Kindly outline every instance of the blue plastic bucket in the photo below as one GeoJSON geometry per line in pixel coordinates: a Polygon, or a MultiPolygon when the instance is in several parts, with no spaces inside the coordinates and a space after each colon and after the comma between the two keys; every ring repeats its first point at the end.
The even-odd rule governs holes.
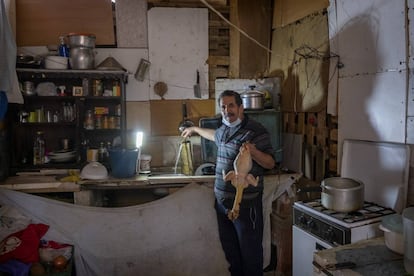
{"type": "Polygon", "coordinates": [[[111,176],[118,178],[126,178],[133,177],[136,173],[138,154],[138,149],[129,150],[127,149],[110,149],[109,152],[109,156],[111,171],[111,176]]]}

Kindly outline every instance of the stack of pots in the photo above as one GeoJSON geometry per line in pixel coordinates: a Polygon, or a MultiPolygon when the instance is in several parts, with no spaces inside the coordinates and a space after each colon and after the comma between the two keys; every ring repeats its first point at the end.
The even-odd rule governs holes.
{"type": "Polygon", "coordinates": [[[70,55],[69,62],[72,69],[77,69],[81,70],[94,69],[95,65],[95,55],[94,50],[95,46],[96,36],[92,34],[71,33],[67,35],[70,48],[70,55]]]}

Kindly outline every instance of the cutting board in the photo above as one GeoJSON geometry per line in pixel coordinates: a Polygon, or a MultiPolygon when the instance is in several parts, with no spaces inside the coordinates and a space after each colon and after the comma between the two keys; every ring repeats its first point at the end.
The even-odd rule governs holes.
{"type": "Polygon", "coordinates": [[[400,213],[406,204],[409,171],[410,149],[408,145],[395,143],[375,142],[356,140],[345,140],[343,146],[343,151],[341,173],[341,177],[348,177],[357,179],[361,181],[365,184],[365,200],[379,204],[383,206],[391,208],[400,213]]]}

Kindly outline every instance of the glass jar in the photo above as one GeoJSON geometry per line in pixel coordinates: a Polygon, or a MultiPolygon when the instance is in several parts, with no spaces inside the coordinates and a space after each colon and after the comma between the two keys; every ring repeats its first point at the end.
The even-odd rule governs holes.
{"type": "Polygon", "coordinates": [[[42,131],[37,131],[36,136],[34,141],[33,150],[33,165],[40,165],[45,163],[45,142],[42,131]]]}
{"type": "Polygon", "coordinates": [[[103,94],[103,84],[102,80],[97,79],[93,81],[93,96],[102,96],[103,94]]]}
{"type": "Polygon", "coordinates": [[[86,114],[85,115],[84,124],[84,128],[89,130],[93,130],[95,126],[94,117],[92,110],[87,110],[86,114]]]}
{"type": "Polygon", "coordinates": [[[96,115],[95,118],[95,129],[102,129],[102,115],[96,115]]]}

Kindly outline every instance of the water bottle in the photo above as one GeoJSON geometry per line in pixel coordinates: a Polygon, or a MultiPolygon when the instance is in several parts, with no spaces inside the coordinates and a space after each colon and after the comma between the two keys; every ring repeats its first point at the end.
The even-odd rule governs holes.
{"type": "Polygon", "coordinates": [[[64,37],[65,36],[60,36],[59,39],[60,39],[59,52],[59,56],[65,57],[69,57],[69,49],[65,42],[64,37]]]}
{"type": "Polygon", "coordinates": [[[33,165],[41,165],[45,163],[45,141],[43,137],[43,132],[41,131],[37,131],[37,133],[36,137],[34,141],[33,152],[33,165]]]}

